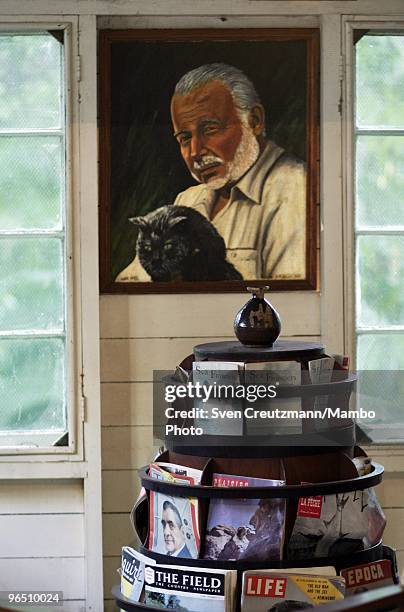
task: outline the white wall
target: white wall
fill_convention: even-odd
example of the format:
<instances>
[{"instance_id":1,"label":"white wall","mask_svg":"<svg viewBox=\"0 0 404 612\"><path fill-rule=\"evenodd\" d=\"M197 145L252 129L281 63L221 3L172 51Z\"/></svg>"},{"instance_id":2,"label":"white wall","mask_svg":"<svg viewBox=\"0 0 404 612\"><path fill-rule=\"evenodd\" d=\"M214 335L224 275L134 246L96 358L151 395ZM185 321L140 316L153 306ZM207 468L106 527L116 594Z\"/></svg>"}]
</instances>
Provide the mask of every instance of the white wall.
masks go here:
<instances>
[{"instance_id":1,"label":"white wall","mask_svg":"<svg viewBox=\"0 0 404 612\"><path fill-rule=\"evenodd\" d=\"M63 591L64 602L63 609L69 612L80 612L85 610L85 549L84 526L83 484L81 480L3 480L0 485L0 591L29 590Z\"/></svg>"}]
</instances>

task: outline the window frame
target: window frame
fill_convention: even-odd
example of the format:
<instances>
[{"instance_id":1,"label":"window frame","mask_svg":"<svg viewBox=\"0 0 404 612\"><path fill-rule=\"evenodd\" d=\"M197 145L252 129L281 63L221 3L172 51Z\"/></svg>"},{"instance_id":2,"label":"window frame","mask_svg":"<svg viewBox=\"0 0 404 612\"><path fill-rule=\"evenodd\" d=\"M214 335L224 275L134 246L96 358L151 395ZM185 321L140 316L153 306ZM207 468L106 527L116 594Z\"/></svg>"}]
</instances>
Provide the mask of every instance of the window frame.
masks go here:
<instances>
[{"instance_id":1,"label":"window frame","mask_svg":"<svg viewBox=\"0 0 404 612\"><path fill-rule=\"evenodd\" d=\"M354 119L355 105L355 49L353 38L355 30L384 30L388 32L404 32L404 16L393 21L391 17L386 16L366 15L351 16L344 15L342 19L342 54L341 58L342 76L342 129L343 155L343 232L344 254L343 264L344 286L344 322L345 352L351 356L353 370L356 366L356 341L358 335L356 331L356 287L355 283L356 271L355 194L355 123ZM404 469L404 439L402 442L376 443L367 449L370 454L380 453L383 458L393 450L397 466L391 470ZM397 326L398 332L403 326Z\"/></svg>"},{"instance_id":2,"label":"window frame","mask_svg":"<svg viewBox=\"0 0 404 612\"><path fill-rule=\"evenodd\" d=\"M85 396L83 391L84 371L83 364L81 291L81 248L79 168L79 106L80 86L77 59L79 55L78 16L50 17L23 17L4 17L0 26L0 32L29 32L51 30L62 30L64 34L64 91L63 95L65 118L64 159L65 181L65 262L64 266L66 323L66 379L66 413L69 444L65 446L19 447L18 446L0 447L0 475L2 463L36 461L84 461L83 424L85 417Z\"/></svg>"}]
</instances>

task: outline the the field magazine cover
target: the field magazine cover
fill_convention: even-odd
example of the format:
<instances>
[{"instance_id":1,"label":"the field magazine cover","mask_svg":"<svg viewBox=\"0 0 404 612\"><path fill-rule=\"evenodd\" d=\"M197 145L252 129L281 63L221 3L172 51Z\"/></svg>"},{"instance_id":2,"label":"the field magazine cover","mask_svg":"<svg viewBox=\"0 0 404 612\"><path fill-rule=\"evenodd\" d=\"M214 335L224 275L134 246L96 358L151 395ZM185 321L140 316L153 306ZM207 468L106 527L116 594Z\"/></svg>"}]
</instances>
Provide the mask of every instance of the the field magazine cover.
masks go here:
<instances>
[{"instance_id":1,"label":"the field magazine cover","mask_svg":"<svg viewBox=\"0 0 404 612\"><path fill-rule=\"evenodd\" d=\"M198 509L198 500L194 498L174 497L160 492L150 491L149 536L149 549L159 553L182 558L198 558L200 543ZM171 474L156 464L151 464L149 472L150 477L175 483L189 485L194 483L193 477L184 475L182 476Z\"/></svg>"},{"instance_id":2,"label":"the field magazine cover","mask_svg":"<svg viewBox=\"0 0 404 612\"><path fill-rule=\"evenodd\" d=\"M145 566L145 602L156 607L175 609L182 612L233 612L235 605L235 590L237 578L237 573L232 570L225 570L163 565L158 565Z\"/></svg>"},{"instance_id":3,"label":"the field magazine cover","mask_svg":"<svg viewBox=\"0 0 404 612\"><path fill-rule=\"evenodd\" d=\"M328 556L333 557L351 553L368 548L378 543L381 539L386 522L384 515L373 489L366 489L362 491L355 491L331 495L300 498L298 506L296 519L288 546L289 558L295 560Z\"/></svg>"},{"instance_id":4,"label":"the field magazine cover","mask_svg":"<svg viewBox=\"0 0 404 612\"><path fill-rule=\"evenodd\" d=\"M121 593L129 599L135 602L140 601L144 585L144 574L145 564L152 565L154 561L146 557L134 549L128 546L122 547L121 564Z\"/></svg>"},{"instance_id":5,"label":"the field magazine cover","mask_svg":"<svg viewBox=\"0 0 404 612\"><path fill-rule=\"evenodd\" d=\"M221 560L235 560L264 561L282 558L285 516L285 499L247 499L243 498L225 499L215 498L210 500L205 540L204 559ZM274 480L214 473L213 478L213 486L228 487L281 486L286 482L282 480Z\"/></svg>"},{"instance_id":6,"label":"the field magazine cover","mask_svg":"<svg viewBox=\"0 0 404 612\"><path fill-rule=\"evenodd\" d=\"M345 582L343 578L334 575L326 576L322 574L308 574L306 569L297 569L293 570L300 573L293 573L283 570L252 570L243 573L242 594L241 608L242 612L279 612L306 609L344 598ZM319 568L309 568L314 571Z\"/></svg>"},{"instance_id":7,"label":"the field magazine cover","mask_svg":"<svg viewBox=\"0 0 404 612\"><path fill-rule=\"evenodd\" d=\"M372 562L365 564L352 567L341 570L341 576L343 576L346 582L346 596L347 596L394 584L391 563L387 558L381 560Z\"/></svg>"},{"instance_id":8,"label":"the field magazine cover","mask_svg":"<svg viewBox=\"0 0 404 612\"><path fill-rule=\"evenodd\" d=\"M243 435L243 419L229 416L225 418L213 418L213 409L219 409L223 415L225 411L243 411L243 399L236 395L237 387L243 384L244 372L244 362L236 362L194 361L193 366L193 383L202 385L205 389L204 393L209 393L209 397L206 401L206 396L194 399L194 408L202 410L201 415L207 416L199 416L194 421L195 427L203 428L203 433L209 435ZM227 391L218 392L218 398L216 392L219 386L227 387Z\"/></svg>"}]
</instances>

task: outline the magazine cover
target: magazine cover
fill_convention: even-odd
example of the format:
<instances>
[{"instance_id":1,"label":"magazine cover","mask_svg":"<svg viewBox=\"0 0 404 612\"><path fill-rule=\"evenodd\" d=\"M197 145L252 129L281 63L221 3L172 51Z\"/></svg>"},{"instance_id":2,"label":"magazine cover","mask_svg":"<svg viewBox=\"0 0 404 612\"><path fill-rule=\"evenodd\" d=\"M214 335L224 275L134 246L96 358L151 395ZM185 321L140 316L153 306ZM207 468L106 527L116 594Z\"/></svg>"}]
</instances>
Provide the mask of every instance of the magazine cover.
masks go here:
<instances>
[{"instance_id":1,"label":"magazine cover","mask_svg":"<svg viewBox=\"0 0 404 612\"><path fill-rule=\"evenodd\" d=\"M346 596L368 591L369 590L394 584L391 564L388 559L384 559L352 567L341 570L341 574L344 578L346 583Z\"/></svg>"},{"instance_id":2,"label":"magazine cover","mask_svg":"<svg viewBox=\"0 0 404 612\"><path fill-rule=\"evenodd\" d=\"M327 603L344 598L345 582L343 578L334 576L328 577L322 575L292 574L276 570L254 571L243 572L242 600L241 605L242 612L282 612L292 610L300 610Z\"/></svg>"},{"instance_id":3,"label":"magazine cover","mask_svg":"<svg viewBox=\"0 0 404 612\"><path fill-rule=\"evenodd\" d=\"M299 501L296 519L288 546L289 555L290 559L302 559L349 554L377 544L381 540L386 520L373 489L366 489L362 491L356 491L331 495L302 498Z\"/></svg>"},{"instance_id":4,"label":"magazine cover","mask_svg":"<svg viewBox=\"0 0 404 612\"><path fill-rule=\"evenodd\" d=\"M121 593L129 599L135 602L140 601L144 584L144 571L146 563L150 565L154 563L154 561L146 557L134 549L128 546L122 547L121 566Z\"/></svg>"},{"instance_id":5,"label":"magazine cover","mask_svg":"<svg viewBox=\"0 0 404 612\"><path fill-rule=\"evenodd\" d=\"M200 543L198 516L198 500L195 498L173 497L163 493L150 491L149 540L149 550L175 557L188 558L198 558ZM187 476L174 476L155 464L151 464L149 473L152 477L182 484L191 484L192 478Z\"/></svg>"},{"instance_id":6,"label":"magazine cover","mask_svg":"<svg viewBox=\"0 0 404 612\"><path fill-rule=\"evenodd\" d=\"M157 565L145 566L145 603L158 607L174 609L185 612L233 612L234 608L236 577L236 572L228 570L212 570L204 568L193 568L181 566Z\"/></svg>"},{"instance_id":7,"label":"magazine cover","mask_svg":"<svg viewBox=\"0 0 404 612\"><path fill-rule=\"evenodd\" d=\"M215 498L210 500L205 540L204 558L214 560L236 560L263 561L282 558L285 515L285 499L225 499ZM221 474L213 474L213 486L230 487L283 486L285 481Z\"/></svg>"}]
</instances>

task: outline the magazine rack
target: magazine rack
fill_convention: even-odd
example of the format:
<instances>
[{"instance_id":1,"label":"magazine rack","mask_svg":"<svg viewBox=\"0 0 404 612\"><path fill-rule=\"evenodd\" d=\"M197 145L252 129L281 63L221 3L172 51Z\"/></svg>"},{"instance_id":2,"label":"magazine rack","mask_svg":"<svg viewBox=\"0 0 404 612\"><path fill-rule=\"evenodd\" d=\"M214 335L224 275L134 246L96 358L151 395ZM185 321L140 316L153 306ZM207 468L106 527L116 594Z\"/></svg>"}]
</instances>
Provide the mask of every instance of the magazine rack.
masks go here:
<instances>
[{"instance_id":1,"label":"magazine rack","mask_svg":"<svg viewBox=\"0 0 404 612\"><path fill-rule=\"evenodd\" d=\"M200 501L202 528L206 519L208 500L214 498L239 499L252 499L281 498L287 500L285 531L288 539L291 531L290 522L294 521L299 498L362 491L381 483L384 467L372 462L371 473L357 477L357 470L350 458L364 453L355 446L355 423L350 421L340 426L320 431L306 431L302 434L254 436L249 444L240 445L241 436L200 436L197 446L188 439L179 442L177 438L165 438L166 452L155 461L166 461L180 464L182 456L185 465L203 470L201 484L188 486L155 479L148 476L148 465L138 470L142 486L147 493L133 509L131 519L141 541L140 551L161 564L237 570L238 605L235 611L240 612L240 600L242 571L258 569L279 569L291 567L334 566L338 570L386 558L392 562L393 576L397 581L395 553L380 542L370 548L339 556L259 562L255 561L216 561L201 559L178 558L150 551L145 547L148 540L148 496L150 491L161 492L173 497L194 497ZM302 364L302 385L290 387L279 387L277 397L301 397L303 407L313 405L315 396L327 395L331 403L347 409L350 396L356 382L356 375L335 369L330 383L319 385L310 384L307 370L309 361L327 356L322 345L314 343L277 341L272 348L248 347L236 342L222 342L199 345L194 348L194 353L180 364L185 370L192 370L192 360L261 362L294 360ZM278 478L264 472L277 462L282 466L287 485L280 487L253 487L249 488L211 487L210 478L213 471L255 477ZM120 587L115 586L112 593L122 610L162 610L157 607L130 601L120 593ZM306 476L298 469L306 464ZM231 467L233 471L226 471L226 460ZM301 485L301 481L314 483ZM252 465L255 471L248 473Z\"/></svg>"}]
</instances>

